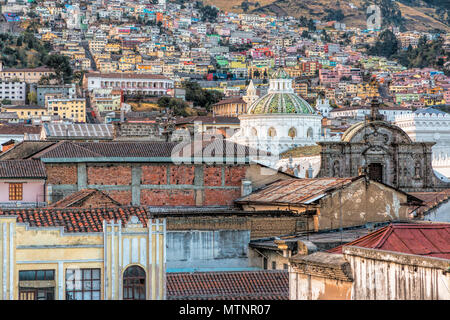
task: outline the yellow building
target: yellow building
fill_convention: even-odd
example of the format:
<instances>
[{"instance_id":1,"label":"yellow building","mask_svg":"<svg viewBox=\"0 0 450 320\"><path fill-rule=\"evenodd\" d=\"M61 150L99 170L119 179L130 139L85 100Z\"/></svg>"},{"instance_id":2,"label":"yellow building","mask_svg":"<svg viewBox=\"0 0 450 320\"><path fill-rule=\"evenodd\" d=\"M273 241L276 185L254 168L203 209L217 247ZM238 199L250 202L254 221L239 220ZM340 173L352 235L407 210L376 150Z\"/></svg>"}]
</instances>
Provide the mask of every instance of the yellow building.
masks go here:
<instances>
[{"instance_id":1,"label":"yellow building","mask_svg":"<svg viewBox=\"0 0 450 320\"><path fill-rule=\"evenodd\" d=\"M57 115L64 119L69 119L75 122L86 122L86 100L83 98L57 98L55 99L48 99L46 103L47 109L49 115Z\"/></svg>"},{"instance_id":2,"label":"yellow building","mask_svg":"<svg viewBox=\"0 0 450 320\"><path fill-rule=\"evenodd\" d=\"M55 73L53 70L46 67L28 68L24 69L8 68L3 70L2 65L0 62L0 80L12 80L17 79L29 83L37 83L43 76L47 77Z\"/></svg>"},{"instance_id":3,"label":"yellow building","mask_svg":"<svg viewBox=\"0 0 450 320\"><path fill-rule=\"evenodd\" d=\"M242 114L246 114L247 110L247 104L242 97L235 97L231 98L225 99L218 102L212 106L214 116L219 116L236 117Z\"/></svg>"},{"instance_id":4,"label":"yellow building","mask_svg":"<svg viewBox=\"0 0 450 320\"><path fill-rule=\"evenodd\" d=\"M366 84L358 84L357 95L359 98L364 99L371 97L374 97L379 96L378 87L378 86L368 83L364 83Z\"/></svg>"},{"instance_id":5,"label":"yellow building","mask_svg":"<svg viewBox=\"0 0 450 320\"><path fill-rule=\"evenodd\" d=\"M121 49L120 43L109 43L105 45L104 50L107 52L119 52Z\"/></svg>"},{"instance_id":6,"label":"yellow building","mask_svg":"<svg viewBox=\"0 0 450 320\"><path fill-rule=\"evenodd\" d=\"M107 41L105 40L89 40L89 49L92 51L103 51L107 43Z\"/></svg>"},{"instance_id":7,"label":"yellow building","mask_svg":"<svg viewBox=\"0 0 450 320\"><path fill-rule=\"evenodd\" d=\"M26 120L34 118L39 118L43 115L47 115L47 110L45 107L37 106L33 106L27 105L29 106L4 106L1 108L3 112L14 112L17 114L18 118L22 120Z\"/></svg>"},{"instance_id":8,"label":"yellow building","mask_svg":"<svg viewBox=\"0 0 450 320\"><path fill-rule=\"evenodd\" d=\"M106 60L101 59L96 61L97 67L100 71L102 73L112 73L116 72L118 66L116 61Z\"/></svg>"},{"instance_id":9,"label":"yellow building","mask_svg":"<svg viewBox=\"0 0 450 320\"><path fill-rule=\"evenodd\" d=\"M48 32L42 35L42 41L51 41L53 39L58 38L58 36L50 32Z\"/></svg>"},{"instance_id":10,"label":"yellow building","mask_svg":"<svg viewBox=\"0 0 450 320\"><path fill-rule=\"evenodd\" d=\"M165 248L166 220L153 217L144 207L123 207L90 209L75 208L65 209L44 208L34 209L6 210L0 211L0 280L2 285L0 289L0 300L156 300L165 299L165 269L166 253Z\"/></svg>"}]
</instances>

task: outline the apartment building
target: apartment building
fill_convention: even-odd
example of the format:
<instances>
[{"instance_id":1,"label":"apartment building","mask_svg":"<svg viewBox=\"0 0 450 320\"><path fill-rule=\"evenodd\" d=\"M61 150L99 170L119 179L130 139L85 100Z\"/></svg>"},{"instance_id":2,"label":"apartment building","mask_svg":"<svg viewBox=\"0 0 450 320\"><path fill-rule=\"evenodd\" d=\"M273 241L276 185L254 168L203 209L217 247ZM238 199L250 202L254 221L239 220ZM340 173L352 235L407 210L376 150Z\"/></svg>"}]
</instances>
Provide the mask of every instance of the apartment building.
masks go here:
<instances>
[{"instance_id":1,"label":"apartment building","mask_svg":"<svg viewBox=\"0 0 450 320\"><path fill-rule=\"evenodd\" d=\"M128 94L144 94L161 96L162 95L166 95L168 90L174 88L174 82L162 75L150 74L115 73L89 73L84 75L83 87L91 91L94 89L107 88L122 90Z\"/></svg>"},{"instance_id":2,"label":"apartment building","mask_svg":"<svg viewBox=\"0 0 450 320\"><path fill-rule=\"evenodd\" d=\"M75 122L86 122L86 99L82 98L54 98L47 100L47 110L49 115L56 115L63 119L69 119Z\"/></svg>"},{"instance_id":3,"label":"apartment building","mask_svg":"<svg viewBox=\"0 0 450 320\"><path fill-rule=\"evenodd\" d=\"M26 96L26 83L21 81L0 81L0 101L3 100L9 100L14 104L25 104Z\"/></svg>"}]
</instances>

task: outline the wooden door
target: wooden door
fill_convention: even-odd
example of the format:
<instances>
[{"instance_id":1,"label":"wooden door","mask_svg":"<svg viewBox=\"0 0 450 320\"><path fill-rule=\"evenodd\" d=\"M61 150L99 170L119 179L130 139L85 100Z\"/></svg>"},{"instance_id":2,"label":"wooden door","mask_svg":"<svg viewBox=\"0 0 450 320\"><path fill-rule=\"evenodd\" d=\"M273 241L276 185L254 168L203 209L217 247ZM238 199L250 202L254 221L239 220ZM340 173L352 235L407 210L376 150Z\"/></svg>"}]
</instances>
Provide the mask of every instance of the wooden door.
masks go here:
<instances>
[{"instance_id":1,"label":"wooden door","mask_svg":"<svg viewBox=\"0 0 450 320\"><path fill-rule=\"evenodd\" d=\"M369 178L374 181L381 182L383 181L383 169L381 164L379 163L372 163L370 164L369 165Z\"/></svg>"}]
</instances>

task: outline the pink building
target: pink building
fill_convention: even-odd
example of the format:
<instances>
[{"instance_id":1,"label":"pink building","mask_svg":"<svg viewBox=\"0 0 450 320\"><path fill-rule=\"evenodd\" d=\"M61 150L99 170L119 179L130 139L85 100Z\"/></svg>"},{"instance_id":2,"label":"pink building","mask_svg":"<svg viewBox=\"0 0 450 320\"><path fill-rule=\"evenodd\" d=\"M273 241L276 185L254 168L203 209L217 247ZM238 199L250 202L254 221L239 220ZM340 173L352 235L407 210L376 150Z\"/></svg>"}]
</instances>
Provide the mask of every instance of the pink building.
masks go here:
<instances>
[{"instance_id":1,"label":"pink building","mask_svg":"<svg viewBox=\"0 0 450 320\"><path fill-rule=\"evenodd\" d=\"M324 69L320 69L319 71L319 75L320 83L323 84L336 84L338 83L340 78L338 72L334 71L335 70Z\"/></svg>"},{"instance_id":2,"label":"pink building","mask_svg":"<svg viewBox=\"0 0 450 320\"><path fill-rule=\"evenodd\" d=\"M40 206L44 205L46 201L46 180L47 178L44 164L38 160L4 160L0 162L0 207L30 207L39 205Z\"/></svg>"},{"instance_id":3,"label":"pink building","mask_svg":"<svg viewBox=\"0 0 450 320\"><path fill-rule=\"evenodd\" d=\"M446 104L450 104L450 89L446 89L444 92L444 98L446 102Z\"/></svg>"}]
</instances>

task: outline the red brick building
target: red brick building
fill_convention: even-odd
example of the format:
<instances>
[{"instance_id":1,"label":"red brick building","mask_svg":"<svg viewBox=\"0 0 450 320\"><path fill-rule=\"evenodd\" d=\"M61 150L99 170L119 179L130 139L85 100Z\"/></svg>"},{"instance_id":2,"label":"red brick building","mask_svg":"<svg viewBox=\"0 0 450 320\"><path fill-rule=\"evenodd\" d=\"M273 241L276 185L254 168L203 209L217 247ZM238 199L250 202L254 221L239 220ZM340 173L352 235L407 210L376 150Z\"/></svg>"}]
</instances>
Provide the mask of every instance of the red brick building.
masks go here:
<instances>
[{"instance_id":1,"label":"red brick building","mask_svg":"<svg viewBox=\"0 0 450 320\"><path fill-rule=\"evenodd\" d=\"M201 150L183 151L181 160L186 162L177 164L171 153L180 144L176 142L78 142L60 141L37 151L30 147L34 154L28 154L18 147L16 152L24 158L38 159L44 163L48 177L47 192L49 203L57 201L71 194L84 189L98 189L123 205L180 206L227 206L242 195L243 180L253 181L252 186L257 187L264 183L271 182L285 175L277 173L272 176L260 178L259 166L250 164L250 152L249 148L231 143L217 141L200 145ZM229 150L227 158L217 155L219 150ZM213 157L205 155L212 150ZM220 143L224 143L222 147L218 148ZM15 158L10 153L9 158Z\"/></svg>"}]
</instances>

